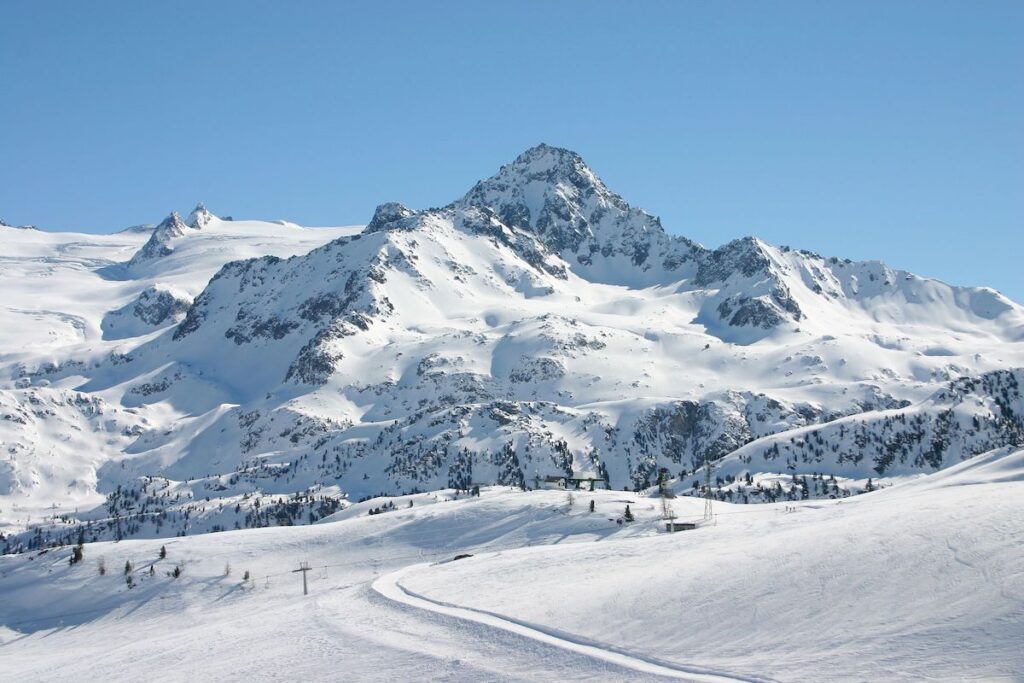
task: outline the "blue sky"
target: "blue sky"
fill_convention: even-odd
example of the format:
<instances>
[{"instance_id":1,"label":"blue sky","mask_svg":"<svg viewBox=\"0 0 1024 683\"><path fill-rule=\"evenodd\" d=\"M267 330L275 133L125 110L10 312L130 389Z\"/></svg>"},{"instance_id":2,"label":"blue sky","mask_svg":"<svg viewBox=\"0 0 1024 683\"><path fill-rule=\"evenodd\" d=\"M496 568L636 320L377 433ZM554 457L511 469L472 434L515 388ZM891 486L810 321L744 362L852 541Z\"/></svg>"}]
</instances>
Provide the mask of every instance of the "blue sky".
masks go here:
<instances>
[{"instance_id":1,"label":"blue sky","mask_svg":"<svg viewBox=\"0 0 1024 683\"><path fill-rule=\"evenodd\" d=\"M958 284L991 285L1024 302L1024 2L524 2L370 3L312 2L40 3L6 0L0 7L0 216L10 223L100 232L158 219L203 199L215 213L327 225L366 223L377 203L395 199L415 207L443 205L540 140L574 149L622 196L660 216L668 229L714 247L742 234L851 259L872 258Z\"/></svg>"}]
</instances>

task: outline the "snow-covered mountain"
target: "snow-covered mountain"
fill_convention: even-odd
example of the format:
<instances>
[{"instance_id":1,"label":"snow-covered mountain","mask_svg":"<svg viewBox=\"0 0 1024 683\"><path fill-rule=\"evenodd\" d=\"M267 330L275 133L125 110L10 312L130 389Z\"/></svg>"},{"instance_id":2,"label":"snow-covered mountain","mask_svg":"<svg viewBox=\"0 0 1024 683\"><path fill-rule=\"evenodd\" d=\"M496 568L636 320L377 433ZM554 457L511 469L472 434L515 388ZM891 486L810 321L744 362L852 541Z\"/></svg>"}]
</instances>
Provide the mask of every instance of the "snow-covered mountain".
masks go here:
<instances>
[{"instance_id":1,"label":"snow-covered mountain","mask_svg":"<svg viewBox=\"0 0 1024 683\"><path fill-rule=\"evenodd\" d=\"M706 460L721 460L721 495L751 501L787 496L847 495L901 476L930 472L981 452L1022 442L1024 409L1017 389L1024 363L1024 308L991 289L955 287L872 262L850 262L740 238L714 250L666 232L657 218L625 203L572 152L540 144L444 208L413 210L395 202L379 206L366 228L308 229L291 224L221 220L201 205L184 220L174 213L154 228L97 237L0 228L0 282L11 294L0 313L0 406L0 517L17 543L50 538L72 535L84 519L95 536L170 535L184 531L314 521L362 497L493 483L534 487L548 475L594 476L616 489L650 487L664 470L680 492L694 492L692 472Z\"/></svg>"}]
</instances>

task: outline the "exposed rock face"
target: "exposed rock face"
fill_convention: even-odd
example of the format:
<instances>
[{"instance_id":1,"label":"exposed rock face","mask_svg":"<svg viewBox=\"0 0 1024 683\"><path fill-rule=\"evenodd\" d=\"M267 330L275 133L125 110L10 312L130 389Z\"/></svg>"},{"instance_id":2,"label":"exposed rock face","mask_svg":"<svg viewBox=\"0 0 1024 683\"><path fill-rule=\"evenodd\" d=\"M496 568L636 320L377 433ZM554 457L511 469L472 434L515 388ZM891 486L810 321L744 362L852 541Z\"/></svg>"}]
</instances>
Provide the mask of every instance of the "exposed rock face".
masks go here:
<instances>
[{"instance_id":1,"label":"exposed rock face","mask_svg":"<svg viewBox=\"0 0 1024 683\"><path fill-rule=\"evenodd\" d=\"M150 260L169 255L173 250L172 244L177 239L184 237L190 229L177 212L173 212L155 227L149 239L132 258L129 262L129 267L136 266Z\"/></svg>"},{"instance_id":2,"label":"exposed rock face","mask_svg":"<svg viewBox=\"0 0 1024 683\"><path fill-rule=\"evenodd\" d=\"M192 302L186 294L169 287L151 286L143 290L135 300L121 308L110 312L105 316L102 325L105 339L117 339L140 335L166 325L177 323L184 317Z\"/></svg>"},{"instance_id":3,"label":"exposed rock face","mask_svg":"<svg viewBox=\"0 0 1024 683\"><path fill-rule=\"evenodd\" d=\"M187 297L170 290L151 287L142 292L132 307L132 314L138 319L151 326L156 326L179 319L188 309L192 301Z\"/></svg>"}]
</instances>

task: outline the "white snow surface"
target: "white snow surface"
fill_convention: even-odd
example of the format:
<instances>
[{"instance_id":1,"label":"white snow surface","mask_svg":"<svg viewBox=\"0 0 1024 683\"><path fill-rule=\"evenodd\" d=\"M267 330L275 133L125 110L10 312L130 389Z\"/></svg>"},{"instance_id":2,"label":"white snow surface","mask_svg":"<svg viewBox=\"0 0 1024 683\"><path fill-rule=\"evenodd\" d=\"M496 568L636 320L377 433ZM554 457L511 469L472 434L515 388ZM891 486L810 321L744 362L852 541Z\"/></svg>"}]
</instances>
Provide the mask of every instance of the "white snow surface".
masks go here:
<instances>
[{"instance_id":1,"label":"white snow surface","mask_svg":"<svg viewBox=\"0 0 1024 683\"><path fill-rule=\"evenodd\" d=\"M6 680L47 681L158 677L164 680L277 680L284 677L330 680L554 681L559 680L1018 680L1024 667L1024 512L1024 452L1001 449L920 479L851 499L753 506L718 504L716 524L674 534L663 533L657 498L610 491L575 492L571 507L566 492L484 489L479 499L447 491L391 499L396 511L366 517L366 510L385 501L367 501L312 526L269 528L171 539L86 543L81 564L68 566L69 548L0 557L0 668ZM681 520L700 516L701 502L693 498L672 501ZM303 597L298 562L308 561L310 595ZM638 521L617 524L628 503ZM131 561L134 589L125 585L124 562ZM176 580L167 573L180 564L184 572ZM102 557L108 573L97 572Z\"/></svg>"}]
</instances>

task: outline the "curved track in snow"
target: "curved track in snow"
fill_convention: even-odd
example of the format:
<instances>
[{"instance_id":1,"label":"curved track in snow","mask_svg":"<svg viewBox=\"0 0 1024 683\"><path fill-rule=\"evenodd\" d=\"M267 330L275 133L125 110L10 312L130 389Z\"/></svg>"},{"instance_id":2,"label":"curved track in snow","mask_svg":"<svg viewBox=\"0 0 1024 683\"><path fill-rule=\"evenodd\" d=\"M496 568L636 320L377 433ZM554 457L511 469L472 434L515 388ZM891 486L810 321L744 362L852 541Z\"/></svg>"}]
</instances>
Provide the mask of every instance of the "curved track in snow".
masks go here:
<instances>
[{"instance_id":1,"label":"curved track in snow","mask_svg":"<svg viewBox=\"0 0 1024 683\"><path fill-rule=\"evenodd\" d=\"M412 592L401 584L401 579L415 569L431 566L427 563L411 565L376 579L372 584L372 589L384 598L411 607L492 627L556 647L644 674L704 683L760 682L768 679L741 676L697 667L677 665L622 650L568 633L515 619L496 613L434 600L423 595Z\"/></svg>"}]
</instances>

